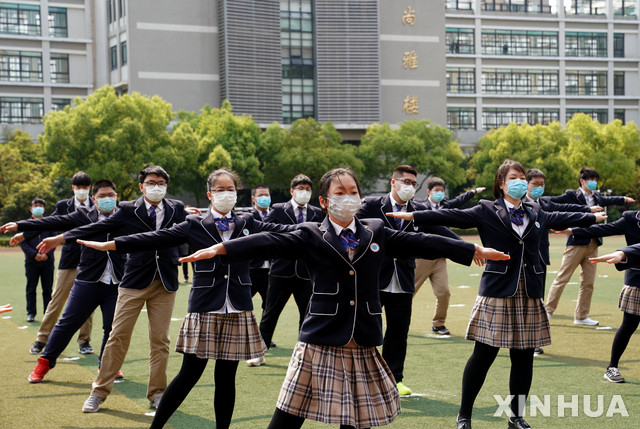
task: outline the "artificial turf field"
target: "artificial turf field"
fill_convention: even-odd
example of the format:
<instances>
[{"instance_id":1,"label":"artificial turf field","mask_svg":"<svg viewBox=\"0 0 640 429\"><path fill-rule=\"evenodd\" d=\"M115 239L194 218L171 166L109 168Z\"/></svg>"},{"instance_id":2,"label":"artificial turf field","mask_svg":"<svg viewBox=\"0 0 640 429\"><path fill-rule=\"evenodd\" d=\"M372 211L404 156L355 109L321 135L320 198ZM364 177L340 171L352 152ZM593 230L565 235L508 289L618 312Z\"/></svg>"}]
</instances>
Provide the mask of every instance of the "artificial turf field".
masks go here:
<instances>
[{"instance_id":1,"label":"artificial turf field","mask_svg":"<svg viewBox=\"0 0 640 429\"><path fill-rule=\"evenodd\" d=\"M83 414L81 408L90 391L97 367L97 355L82 356L78 352L75 338L41 384L28 384L27 377L36 364L36 357L28 353L42 317L40 296L35 324L26 322L23 255L18 249L0 249L0 304L11 303L15 311L0 315L0 428L129 428L148 427L152 419L145 395L148 372L147 314L141 313L123 369L125 376L96 414ZM621 360L620 370L627 383L613 384L603 379L614 334L623 316L617 308L618 295L623 282L623 274L610 265L599 264L590 317L600 321L600 329L573 325L573 317L579 274L578 269L563 294L561 303L551 322L553 344L545 348L545 354L536 358L531 392L547 405L525 419L535 428L640 428L640 341L635 334ZM449 276L452 294L447 324L453 335L449 338L435 338L428 335L435 297L427 283L415 297L404 382L414 390L414 395L402 399L402 413L388 428L453 428L459 405L462 371L474 345L463 337L482 269L449 263ZM296 338L297 310L292 299L284 310L274 337L277 347L267 354L267 365L251 369L241 362L238 370L236 403L232 428L265 428L269 422ZM493 395L508 395L509 353L501 350L474 405L473 428L506 427L506 416L494 417L499 405ZM175 428L215 428L213 406L213 361L200 381L168 423ZM183 284L178 292L171 328L172 347L186 309L189 286ZM559 268L565 237L551 236L552 266L548 269L547 290ZM94 317L92 346L98 351L101 338L101 315L98 309ZM170 380L178 372L182 359L180 354L171 352L168 374ZM599 253L607 253L622 246L623 238L607 238ZM560 417L558 394L567 403L564 416ZM254 298L258 321L260 316L260 296ZM327 427L308 420L303 427ZM622 403L628 415L622 416Z\"/></svg>"}]
</instances>

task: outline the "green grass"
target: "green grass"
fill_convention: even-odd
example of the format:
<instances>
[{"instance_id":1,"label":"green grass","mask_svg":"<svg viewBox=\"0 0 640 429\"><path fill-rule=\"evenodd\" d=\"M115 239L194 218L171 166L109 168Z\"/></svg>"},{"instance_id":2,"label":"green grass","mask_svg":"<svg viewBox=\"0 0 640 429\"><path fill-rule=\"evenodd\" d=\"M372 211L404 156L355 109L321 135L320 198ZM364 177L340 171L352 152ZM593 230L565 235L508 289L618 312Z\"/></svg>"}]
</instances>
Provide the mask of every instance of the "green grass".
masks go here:
<instances>
[{"instance_id":1,"label":"green grass","mask_svg":"<svg viewBox=\"0 0 640 429\"><path fill-rule=\"evenodd\" d=\"M81 407L89 393L97 366L97 355L80 356L74 339L62 357L80 357L73 361L61 360L40 385L30 385L26 379L35 364L36 358L27 352L36 335L38 323L26 324L23 258L20 251L0 250L0 276L1 304L12 303L15 311L0 316L0 406L1 426L9 428L45 427L58 428L130 428L147 427L152 419L144 414L150 411L145 395L148 372L147 314L141 314L123 370L126 378L116 388L97 414L82 414ZM640 341L634 335L621 361L621 371L628 383L617 385L605 381L602 376L608 362L612 340L623 314L616 308L624 275L608 265L599 265L591 316L612 330L573 326L573 311L577 294L577 284L567 286L552 322L552 345L545 348L545 354L535 360L534 378L531 393L541 399L550 394L551 417L528 417L527 421L535 428L623 428L640 427L640 365L637 357L640 352ZM474 345L463 338L471 307L474 301L481 271L479 267L465 267L450 263L449 271L452 296L447 325L454 335L450 338L433 338L428 335L435 298L426 284L415 298L404 381L417 395L402 399L403 413L389 428L452 428L459 405L462 371ZM236 404L232 427L241 428L267 427L296 340L297 310L291 300L282 316L274 337L278 347L267 354L267 366L251 369L241 363L238 371ZM490 371L474 407L474 428L506 427L505 417L493 417L498 405L492 395L507 396L510 363L507 350L502 350ZM170 421L173 428L214 427L213 398L213 361L200 381ZM579 395L579 416L558 417L557 395L565 395L567 402L571 395ZM621 395L630 417L604 417L613 395ZM604 411L601 417L587 417L583 411L583 395L591 395L593 411L597 409L597 395L604 395ZM552 265L550 271L559 269L565 239L553 236L551 240ZM181 319L185 314L189 288L185 284L178 293L174 318ZM179 370L182 359L180 354L171 352L169 375L170 380ZM101 336L100 311L94 316L93 345L98 348ZM607 238L600 253L611 251L624 244L621 238ZM180 324L179 319L171 324L171 338L175 340ZM304 428L326 427L315 422L306 422ZM258 320L260 311L260 297L254 300ZM549 286L556 274L550 273L547 280ZM577 271L571 281L579 282Z\"/></svg>"}]
</instances>

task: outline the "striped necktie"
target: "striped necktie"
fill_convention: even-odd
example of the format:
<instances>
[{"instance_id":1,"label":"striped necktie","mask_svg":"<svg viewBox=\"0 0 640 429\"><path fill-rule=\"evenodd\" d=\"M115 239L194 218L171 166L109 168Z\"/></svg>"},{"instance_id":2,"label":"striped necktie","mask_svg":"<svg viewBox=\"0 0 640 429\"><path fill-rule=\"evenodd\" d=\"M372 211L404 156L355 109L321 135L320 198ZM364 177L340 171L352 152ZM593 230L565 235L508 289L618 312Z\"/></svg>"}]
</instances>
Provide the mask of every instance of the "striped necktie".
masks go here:
<instances>
[{"instance_id":1,"label":"striped necktie","mask_svg":"<svg viewBox=\"0 0 640 429\"><path fill-rule=\"evenodd\" d=\"M397 229L400 230L402 227L403 220L400 218L396 218L398 217L394 218ZM401 212L403 207L402 205L396 203L395 208L397 212Z\"/></svg>"},{"instance_id":2,"label":"striped necktie","mask_svg":"<svg viewBox=\"0 0 640 429\"><path fill-rule=\"evenodd\" d=\"M150 204L150 207L148 213L149 218L150 222L150 226L155 230L156 228L156 210L158 206L159 205Z\"/></svg>"},{"instance_id":3,"label":"striped necktie","mask_svg":"<svg viewBox=\"0 0 640 429\"><path fill-rule=\"evenodd\" d=\"M343 229L339 236L342 245L345 250L352 249L356 248L359 244L359 241L355 234L351 230L347 229Z\"/></svg>"},{"instance_id":4,"label":"striped necktie","mask_svg":"<svg viewBox=\"0 0 640 429\"><path fill-rule=\"evenodd\" d=\"M302 206L298 206L298 212L297 219L297 223L303 223L304 221L304 217L303 208Z\"/></svg>"}]
</instances>

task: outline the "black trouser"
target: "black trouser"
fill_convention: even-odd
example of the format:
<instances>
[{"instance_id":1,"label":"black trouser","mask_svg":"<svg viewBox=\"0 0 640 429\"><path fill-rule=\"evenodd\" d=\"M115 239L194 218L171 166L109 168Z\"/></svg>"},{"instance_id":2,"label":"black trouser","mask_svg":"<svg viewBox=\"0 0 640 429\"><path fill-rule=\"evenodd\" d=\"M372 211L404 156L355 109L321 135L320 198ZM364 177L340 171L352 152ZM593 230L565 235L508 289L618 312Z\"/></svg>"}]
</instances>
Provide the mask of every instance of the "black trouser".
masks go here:
<instances>
[{"instance_id":1,"label":"black trouser","mask_svg":"<svg viewBox=\"0 0 640 429\"><path fill-rule=\"evenodd\" d=\"M25 263L25 275L27 280L26 289L26 306L27 314L37 315L37 287L39 280L41 284L43 304L43 315L48 305L51 300L51 296L53 284L54 270L54 263L51 261L43 261L45 262Z\"/></svg>"},{"instance_id":2,"label":"black trouser","mask_svg":"<svg viewBox=\"0 0 640 429\"><path fill-rule=\"evenodd\" d=\"M385 332L382 353L383 358L387 363L397 383L403 380L403 372L407 346L407 340L411 318L413 293L390 293L380 291L380 297L381 303L384 308L387 326Z\"/></svg>"},{"instance_id":3,"label":"black trouser","mask_svg":"<svg viewBox=\"0 0 640 429\"><path fill-rule=\"evenodd\" d=\"M269 268L250 268L251 288L251 293L252 297L258 294L262 297L262 301L261 307L264 313L266 303L269 280Z\"/></svg>"},{"instance_id":4,"label":"black trouser","mask_svg":"<svg viewBox=\"0 0 640 429\"><path fill-rule=\"evenodd\" d=\"M266 345L271 344L274 331L279 317L287 302L292 294L298 307L299 313L299 329L306 313L312 290L312 286L310 280L305 280L298 277L292 277L288 278L269 276L269 282L265 308L260 323L260 333Z\"/></svg>"}]
</instances>

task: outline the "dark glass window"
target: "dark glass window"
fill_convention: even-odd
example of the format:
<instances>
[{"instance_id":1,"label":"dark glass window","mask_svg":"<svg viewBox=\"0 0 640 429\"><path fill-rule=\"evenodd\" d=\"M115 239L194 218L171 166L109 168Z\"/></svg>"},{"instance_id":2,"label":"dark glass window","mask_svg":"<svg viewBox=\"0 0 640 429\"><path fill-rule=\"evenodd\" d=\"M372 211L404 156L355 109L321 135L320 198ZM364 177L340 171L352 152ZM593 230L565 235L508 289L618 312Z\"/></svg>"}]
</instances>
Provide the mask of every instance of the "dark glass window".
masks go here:
<instances>
[{"instance_id":1,"label":"dark glass window","mask_svg":"<svg viewBox=\"0 0 640 429\"><path fill-rule=\"evenodd\" d=\"M623 71L614 71L614 95L625 95L625 72Z\"/></svg>"},{"instance_id":2,"label":"dark glass window","mask_svg":"<svg viewBox=\"0 0 640 429\"><path fill-rule=\"evenodd\" d=\"M470 94L475 93L475 68L447 68L446 72L447 86L447 93L458 94Z\"/></svg>"},{"instance_id":3,"label":"dark glass window","mask_svg":"<svg viewBox=\"0 0 640 429\"><path fill-rule=\"evenodd\" d=\"M475 53L475 45L474 30L466 28L446 28L446 38L445 42L447 47L447 53L452 54L471 54Z\"/></svg>"},{"instance_id":4,"label":"dark glass window","mask_svg":"<svg viewBox=\"0 0 640 429\"><path fill-rule=\"evenodd\" d=\"M54 83L70 83L69 70L69 54L53 54L52 52L50 61L51 73L51 81Z\"/></svg>"},{"instance_id":5,"label":"dark glass window","mask_svg":"<svg viewBox=\"0 0 640 429\"><path fill-rule=\"evenodd\" d=\"M535 31L513 30L483 30L481 42L482 46L482 53L489 55L510 55L533 56L558 56L558 33L554 31Z\"/></svg>"},{"instance_id":6,"label":"dark glass window","mask_svg":"<svg viewBox=\"0 0 640 429\"><path fill-rule=\"evenodd\" d=\"M606 12L606 0L571 0L569 4L565 6L565 13L568 15L604 15Z\"/></svg>"},{"instance_id":7,"label":"dark glass window","mask_svg":"<svg viewBox=\"0 0 640 429\"><path fill-rule=\"evenodd\" d=\"M460 107L447 107L447 125L450 130L476 130L476 108Z\"/></svg>"},{"instance_id":8,"label":"dark glass window","mask_svg":"<svg viewBox=\"0 0 640 429\"><path fill-rule=\"evenodd\" d=\"M445 5L447 10L465 10L472 11L473 9L473 0L445 0Z\"/></svg>"},{"instance_id":9,"label":"dark glass window","mask_svg":"<svg viewBox=\"0 0 640 429\"><path fill-rule=\"evenodd\" d=\"M590 117L594 120L599 122L603 124L608 122L608 114L607 109L567 109L566 113L566 117L567 121L571 119L575 114L580 113L584 113Z\"/></svg>"},{"instance_id":10,"label":"dark glass window","mask_svg":"<svg viewBox=\"0 0 640 429\"><path fill-rule=\"evenodd\" d=\"M121 44L121 62L123 66L127 64L128 60L127 42L125 41L124 40Z\"/></svg>"},{"instance_id":11,"label":"dark glass window","mask_svg":"<svg viewBox=\"0 0 640 429\"><path fill-rule=\"evenodd\" d=\"M110 60L111 70L114 70L118 68L118 63L117 46L112 46L110 49Z\"/></svg>"},{"instance_id":12,"label":"dark glass window","mask_svg":"<svg viewBox=\"0 0 640 429\"><path fill-rule=\"evenodd\" d=\"M637 17L638 0L613 0L614 15L622 16L626 16Z\"/></svg>"},{"instance_id":13,"label":"dark glass window","mask_svg":"<svg viewBox=\"0 0 640 429\"><path fill-rule=\"evenodd\" d=\"M624 125L626 122L625 114L625 110L623 109L614 109L614 119L620 120Z\"/></svg>"},{"instance_id":14,"label":"dark glass window","mask_svg":"<svg viewBox=\"0 0 640 429\"><path fill-rule=\"evenodd\" d=\"M71 99L61 98L53 98L52 101L52 110L57 111L63 110L65 106L70 105L71 103Z\"/></svg>"},{"instance_id":15,"label":"dark glass window","mask_svg":"<svg viewBox=\"0 0 640 429\"><path fill-rule=\"evenodd\" d=\"M50 7L48 16L49 30L49 35L52 37L68 37L67 8Z\"/></svg>"},{"instance_id":16,"label":"dark glass window","mask_svg":"<svg viewBox=\"0 0 640 429\"><path fill-rule=\"evenodd\" d=\"M33 36L41 36L41 31L40 10L39 6L26 5L22 4L4 3L0 3L0 33L17 34Z\"/></svg>"},{"instance_id":17,"label":"dark glass window","mask_svg":"<svg viewBox=\"0 0 640 429\"><path fill-rule=\"evenodd\" d=\"M481 0L481 9L485 11L515 12L538 13L552 13L551 7L549 4L549 0Z\"/></svg>"},{"instance_id":18,"label":"dark glass window","mask_svg":"<svg viewBox=\"0 0 640 429\"><path fill-rule=\"evenodd\" d=\"M42 54L38 52L14 51L0 51L0 80L5 81L28 82L43 82L42 61Z\"/></svg>"},{"instance_id":19,"label":"dark glass window","mask_svg":"<svg viewBox=\"0 0 640 429\"><path fill-rule=\"evenodd\" d=\"M559 113L558 109L533 108L484 108L482 113L483 119L483 125L484 129L488 129L497 128L501 126L505 126L511 123L522 124L526 123L531 124L548 124L559 119Z\"/></svg>"},{"instance_id":20,"label":"dark glass window","mask_svg":"<svg viewBox=\"0 0 640 429\"><path fill-rule=\"evenodd\" d=\"M607 57L607 33L573 32L567 32L565 35L565 56L584 57Z\"/></svg>"},{"instance_id":21,"label":"dark glass window","mask_svg":"<svg viewBox=\"0 0 640 429\"><path fill-rule=\"evenodd\" d=\"M41 122L44 111L44 104L42 98L3 97L0 97L0 123L17 123L26 124L30 123L35 124Z\"/></svg>"},{"instance_id":22,"label":"dark glass window","mask_svg":"<svg viewBox=\"0 0 640 429\"><path fill-rule=\"evenodd\" d=\"M622 33L614 33L614 57L618 58L622 58L625 57L625 41L624 34Z\"/></svg>"},{"instance_id":23,"label":"dark glass window","mask_svg":"<svg viewBox=\"0 0 640 429\"><path fill-rule=\"evenodd\" d=\"M118 14L119 18L122 18L124 15L124 4L123 0L118 0Z\"/></svg>"},{"instance_id":24,"label":"dark glass window","mask_svg":"<svg viewBox=\"0 0 640 429\"><path fill-rule=\"evenodd\" d=\"M566 82L566 95L607 95L607 71L567 71L565 80Z\"/></svg>"},{"instance_id":25,"label":"dark glass window","mask_svg":"<svg viewBox=\"0 0 640 429\"><path fill-rule=\"evenodd\" d=\"M488 69L482 70L482 92L486 94L525 95L555 95L559 93L559 86L558 71L550 70Z\"/></svg>"}]
</instances>

